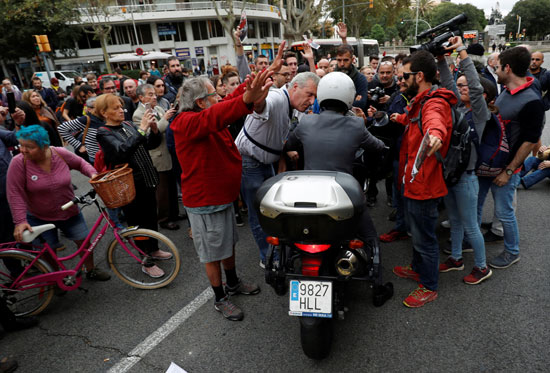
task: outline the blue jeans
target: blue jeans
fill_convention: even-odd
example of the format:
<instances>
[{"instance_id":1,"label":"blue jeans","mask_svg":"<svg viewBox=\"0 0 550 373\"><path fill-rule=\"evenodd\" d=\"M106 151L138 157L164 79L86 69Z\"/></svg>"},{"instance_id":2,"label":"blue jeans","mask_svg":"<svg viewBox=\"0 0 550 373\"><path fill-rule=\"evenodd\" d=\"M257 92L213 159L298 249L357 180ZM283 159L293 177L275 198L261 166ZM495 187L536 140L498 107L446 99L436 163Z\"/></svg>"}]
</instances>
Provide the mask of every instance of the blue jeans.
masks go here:
<instances>
[{"instance_id":1,"label":"blue jeans","mask_svg":"<svg viewBox=\"0 0 550 373\"><path fill-rule=\"evenodd\" d=\"M478 177L474 174L470 174L464 173L457 184L448 190L448 195L444 198L447 209L451 227L451 240L452 252L451 257L456 260L462 259L462 244L464 236L474 249L474 265L481 269L486 267L485 247L484 240L478 221L477 210L479 190Z\"/></svg>"},{"instance_id":2,"label":"blue jeans","mask_svg":"<svg viewBox=\"0 0 550 373\"><path fill-rule=\"evenodd\" d=\"M486 177L479 177L478 215L478 222L481 222L483 205L489 189L491 190L495 206L495 215L501 222L503 226L504 236L504 244L505 250L515 255L519 255L519 231L514 209L513 204L514 193L520 179L519 174L513 174L506 185L500 187L493 183L494 178Z\"/></svg>"},{"instance_id":3,"label":"blue jeans","mask_svg":"<svg viewBox=\"0 0 550 373\"><path fill-rule=\"evenodd\" d=\"M439 244L435 233L437 221L439 216L438 207L439 199L415 200L404 197L412 236L413 250L412 269L420 275L420 283L428 289L434 291L438 289L439 269Z\"/></svg>"},{"instance_id":4,"label":"blue jeans","mask_svg":"<svg viewBox=\"0 0 550 373\"><path fill-rule=\"evenodd\" d=\"M248 209L248 215L250 227L254 238L259 248L260 254L260 259L265 262L269 245L266 240L266 235L263 231L259 223L257 212L254 206L254 201L257 191L264 181L275 175L273 167L271 164L264 164L250 157L243 155L242 158L242 169L241 192Z\"/></svg>"},{"instance_id":5,"label":"blue jeans","mask_svg":"<svg viewBox=\"0 0 550 373\"><path fill-rule=\"evenodd\" d=\"M539 170L537 168L542 161L536 157L532 156L527 158L524 162L524 169L520 174L523 181L523 184L527 190L528 189L537 183L548 177L550 178L550 168ZM530 173L530 171L534 171Z\"/></svg>"}]
</instances>

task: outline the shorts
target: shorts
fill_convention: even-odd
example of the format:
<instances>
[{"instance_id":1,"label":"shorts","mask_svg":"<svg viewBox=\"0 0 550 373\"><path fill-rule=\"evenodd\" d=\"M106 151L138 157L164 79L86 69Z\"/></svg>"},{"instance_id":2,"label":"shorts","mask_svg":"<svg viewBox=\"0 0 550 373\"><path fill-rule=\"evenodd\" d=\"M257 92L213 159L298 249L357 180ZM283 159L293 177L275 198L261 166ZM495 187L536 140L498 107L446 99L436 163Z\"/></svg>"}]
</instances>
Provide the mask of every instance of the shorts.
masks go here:
<instances>
[{"instance_id":1,"label":"shorts","mask_svg":"<svg viewBox=\"0 0 550 373\"><path fill-rule=\"evenodd\" d=\"M27 222L32 226L47 224L53 224L64 233L67 238L73 241L85 240L89 232L85 221L81 212L78 214L66 220L50 221L43 220L29 214L27 214ZM41 235L50 246L56 245L59 241L57 229L53 229L45 232Z\"/></svg>"},{"instance_id":2,"label":"shorts","mask_svg":"<svg viewBox=\"0 0 550 373\"><path fill-rule=\"evenodd\" d=\"M233 249L238 240L234 209L232 204L229 207L221 211L209 214L195 214L187 211L188 218L191 226L193 237L193 242L201 263L208 263L218 261L229 258L233 255Z\"/></svg>"}]
</instances>

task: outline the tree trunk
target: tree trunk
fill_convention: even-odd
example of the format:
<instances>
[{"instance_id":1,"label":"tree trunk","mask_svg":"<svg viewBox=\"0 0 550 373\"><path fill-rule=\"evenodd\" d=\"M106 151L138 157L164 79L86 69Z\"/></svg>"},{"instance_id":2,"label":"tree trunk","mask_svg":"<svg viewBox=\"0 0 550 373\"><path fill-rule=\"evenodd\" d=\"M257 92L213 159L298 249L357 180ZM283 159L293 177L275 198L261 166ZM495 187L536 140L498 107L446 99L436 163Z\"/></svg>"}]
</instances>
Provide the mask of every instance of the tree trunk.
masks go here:
<instances>
[{"instance_id":1,"label":"tree trunk","mask_svg":"<svg viewBox=\"0 0 550 373\"><path fill-rule=\"evenodd\" d=\"M102 32L98 34L99 38L106 66L107 71L109 74L113 72L112 71L109 60L109 56L107 52L106 37L105 33L102 30Z\"/></svg>"}]
</instances>

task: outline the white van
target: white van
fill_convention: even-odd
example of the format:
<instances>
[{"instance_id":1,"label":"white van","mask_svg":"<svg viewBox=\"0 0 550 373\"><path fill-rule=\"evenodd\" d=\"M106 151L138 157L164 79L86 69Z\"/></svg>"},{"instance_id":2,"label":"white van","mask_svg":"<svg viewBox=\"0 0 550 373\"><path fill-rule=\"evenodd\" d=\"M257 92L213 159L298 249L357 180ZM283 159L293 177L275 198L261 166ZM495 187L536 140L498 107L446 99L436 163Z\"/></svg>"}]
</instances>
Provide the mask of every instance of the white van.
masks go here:
<instances>
[{"instance_id":1,"label":"white van","mask_svg":"<svg viewBox=\"0 0 550 373\"><path fill-rule=\"evenodd\" d=\"M59 86L66 91L68 87L74 85L74 78L80 75L76 71L72 70L64 70L62 71L50 71L51 77L57 78L59 82ZM49 82L47 71L35 72L35 75L39 77L42 81L42 85L47 88L51 87L50 80Z\"/></svg>"}]
</instances>

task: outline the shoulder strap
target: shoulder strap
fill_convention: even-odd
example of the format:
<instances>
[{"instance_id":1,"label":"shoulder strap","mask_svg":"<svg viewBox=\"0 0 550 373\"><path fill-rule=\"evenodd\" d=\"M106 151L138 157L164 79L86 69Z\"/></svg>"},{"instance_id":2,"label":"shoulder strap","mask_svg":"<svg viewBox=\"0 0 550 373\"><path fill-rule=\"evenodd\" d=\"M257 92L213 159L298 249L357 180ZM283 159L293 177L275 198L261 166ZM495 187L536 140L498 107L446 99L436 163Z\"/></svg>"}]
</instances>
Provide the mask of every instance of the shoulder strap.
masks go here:
<instances>
[{"instance_id":1,"label":"shoulder strap","mask_svg":"<svg viewBox=\"0 0 550 373\"><path fill-rule=\"evenodd\" d=\"M55 147L50 147L51 150L65 162L69 168L70 170L70 167L64 157L58 152L53 148Z\"/></svg>"},{"instance_id":2,"label":"shoulder strap","mask_svg":"<svg viewBox=\"0 0 550 373\"><path fill-rule=\"evenodd\" d=\"M82 142L81 142L84 147L85 143L86 136L88 132L90 126L91 120L90 116L87 115L86 118L87 121L86 126L83 132L82 138Z\"/></svg>"},{"instance_id":3,"label":"shoulder strap","mask_svg":"<svg viewBox=\"0 0 550 373\"><path fill-rule=\"evenodd\" d=\"M283 151L279 151L271 148L258 142L251 137L246 130L246 126L243 126L243 130L244 134L247 138L250 141L259 148L269 153L276 155L281 155Z\"/></svg>"}]
</instances>

